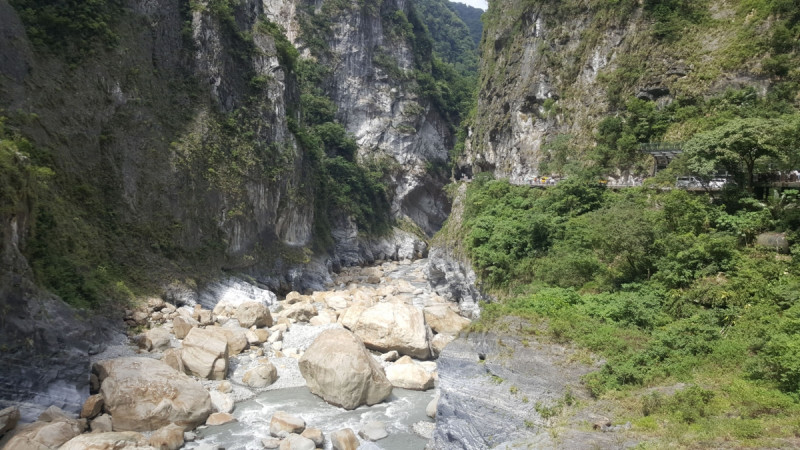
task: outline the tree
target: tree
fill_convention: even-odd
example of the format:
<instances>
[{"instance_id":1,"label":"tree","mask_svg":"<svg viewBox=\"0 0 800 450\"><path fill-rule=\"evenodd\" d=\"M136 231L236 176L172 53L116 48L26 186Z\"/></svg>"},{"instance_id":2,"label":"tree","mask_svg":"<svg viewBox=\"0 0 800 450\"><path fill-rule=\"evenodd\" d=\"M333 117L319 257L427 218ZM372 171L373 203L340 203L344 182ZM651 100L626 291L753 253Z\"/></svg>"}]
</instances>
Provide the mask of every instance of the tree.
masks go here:
<instances>
[{"instance_id":1,"label":"tree","mask_svg":"<svg viewBox=\"0 0 800 450\"><path fill-rule=\"evenodd\" d=\"M770 158L778 158L782 152L780 142L783 128L780 122L772 119L754 118L736 118L710 131L697 134L685 144L685 151L689 157L689 167L696 173L702 176L709 176L720 166L724 167L735 174L744 171L748 191L752 193L754 188L754 175L758 164L765 162Z\"/></svg>"}]
</instances>

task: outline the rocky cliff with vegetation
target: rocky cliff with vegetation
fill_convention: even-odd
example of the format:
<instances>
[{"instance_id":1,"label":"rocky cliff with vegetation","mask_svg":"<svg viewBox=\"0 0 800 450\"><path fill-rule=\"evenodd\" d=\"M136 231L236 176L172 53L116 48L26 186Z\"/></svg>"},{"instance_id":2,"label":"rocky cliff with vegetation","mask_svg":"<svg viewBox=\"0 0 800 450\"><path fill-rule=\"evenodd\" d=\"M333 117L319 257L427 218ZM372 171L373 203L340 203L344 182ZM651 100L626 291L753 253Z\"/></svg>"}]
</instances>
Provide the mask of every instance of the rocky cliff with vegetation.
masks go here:
<instances>
[{"instance_id":1,"label":"rocky cliff with vegetation","mask_svg":"<svg viewBox=\"0 0 800 450\"><path fill-rule=\"evenodd\" d=\"M481 448L502 442L510 433L497 424L521 423L529 436L514 436L507 446L528 445L562 448L624 448L628 446L796 447L797 429L787 425L798 417L797 311L800 200L794 175L800 154L800 15L792 1L556 1L492 1L485 17L477 108L461 129L466 143L458 145L454 173L471 179L452 190L458 208L436 239L432 256L447 248L452 257L473 267L481 287L498 301L483 306L472 336L461 337L444 352L440 364L441 396L435 443L463 448ZM648 174L653 163L640 144L667 143L683 152L664 171L637 186L612 190L604 181ZM537 395L549 381L547 366L565 353L546 356L561 344L579 352L561 366L561 384ZM676 176L694 177L700 187L719 172L727 172L724 185L694 193L676 188ZM465 389L493 393L489 405L461 397ZM527 185L539 176L557 176L561 181L540 188ZM468 383L451 384L459 372L475 374ZM525 359L541 358L533 368L525 369Z\"/></svg>"},{"instance_id":2,"label":"rocky cliff with vegetation","mask_svg":"<svg viewBox=\"0 0 800 450\"><path fill-rule=\"evenodd\" d=\"M792 1L628 1L584 0L561 2L521 0L506 2L492 2L484 17L485 37L481 45L480 91L477 112L468 125L470 137L457 162L463 173L489 171L513 181L528 181L539 175L566 175L570 166L595 164L613 174L642 173L647 164L639 154L639 143L685 141L699 131L710 130L731 116L778 115L790 112L798 101L797 7Z\"/></svg>"},{"instance_id":3,"label":"rocky cliff with vegetation","mask_svg":"<svg viewBox=\"0 0 800 450\"><path fill-rule=\"evenodd\" d=\"M84 354L92 327L74 326L75 336L54 330L68 327L44 314L60 302L46 291L91 315L90 310L120 311L142 295L162 295L176 302L193 302L217 279L242 278L278 292L320 287L340 265L419 256L425 252L424 236L438 230L450 209L442 190L461 96L449 88L461 75L433 56L430 34L412 3L398 0L375 4L352 1L155 1L151 2L3 0L0 4L0 128L2 172L2 354L18 362L37 356L44 367L50 357L77 345ZM24 378L17 365L3 365L3 383ZM66 391L85 389L85 383L70 379ZM9 396L28 398L38 389L34 380L29 391Z\"/></svg>"}]
</instances>

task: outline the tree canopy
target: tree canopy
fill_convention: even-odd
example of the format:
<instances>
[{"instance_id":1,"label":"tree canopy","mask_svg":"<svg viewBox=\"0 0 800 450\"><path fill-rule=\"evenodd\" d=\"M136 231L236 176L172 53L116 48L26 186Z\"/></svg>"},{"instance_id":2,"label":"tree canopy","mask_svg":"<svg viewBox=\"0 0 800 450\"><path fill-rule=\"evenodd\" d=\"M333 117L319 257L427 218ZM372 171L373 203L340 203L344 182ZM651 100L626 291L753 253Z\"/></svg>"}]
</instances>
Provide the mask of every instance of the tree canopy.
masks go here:
<instances>
[{"instance_id":1,"label":"tree canopy","mask_svg":"<svg viewBox=\"0 0 800 450\"><path fill-rule=\"evenodd\" d=\"M740 173L744 175L747 189L753 192L755 173L759 167L772 162L775 168L781 167L795 150L788 147L798 140L794 135L793 120L754 118L736 118L707 132L699 133L686 143L685 150L689 158L689 168L701 176L711 176L720 166L733 173Z\"/></svg>"}]
</instances>

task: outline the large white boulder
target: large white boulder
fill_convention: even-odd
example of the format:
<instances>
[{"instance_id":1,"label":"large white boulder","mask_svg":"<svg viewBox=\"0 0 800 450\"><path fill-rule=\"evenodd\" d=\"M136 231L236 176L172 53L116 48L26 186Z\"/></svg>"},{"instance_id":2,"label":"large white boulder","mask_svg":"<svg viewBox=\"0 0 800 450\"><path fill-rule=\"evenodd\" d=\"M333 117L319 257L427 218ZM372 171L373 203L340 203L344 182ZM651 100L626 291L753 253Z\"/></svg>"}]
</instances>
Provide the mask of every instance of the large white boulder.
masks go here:
<instances>
[{"instance_id":1,"label":"large white boulder","mask_svg":"<svg viewBox=\"0 0 800 450\"><path fill-rule=\"evenodd\" d=\"M424 317L426 322L434 332L455 335L470 324L470 320L461 316L456 312L447 304L438 304L429 306L424 309Z\"/></svg>"},{"instance_id":2,"label":"large white boulder","mask_svg":"<svg viewBox=\"0 0 800 450\"><path fill-rule=\"evenodd\" d=\"M199 326L199 322L193 318L189 316L185 315L179 315L173 319L173 331L176 338L180 339L184 339L191 329Z\"/></svg>"},{"instance_id":3,"label":"large white boulder","mask_svg":"<svg viewBox=\"0 0 800 450\"><path fill-rule=\"evenodd\" d=\"M181 354L184 367L187 373L203 378L218 380L224 379L227 373L228 363L228 343L224 333L210 329L192 328L183 342L183 350Z\"/></svg>"},{"instance_id":4,"label":"large white boulder","mask_svg":"<svg viewBox=\"0 0 800 450\"><path fill-rule=\"evenodd\" d=\"M273 319L267 306L262 303L250 302L244 302L236 309L236 318L243 328L249 328L254 325L259 328L266 327L271 327L273 324Z\"/></svg>"},{"instance_id":5,"label":"large white boulder","mask_svg":"<svg viewBox=\"0 0 800 450\"><path fill-rule=\"evenodd\" d=\"M413 306L402 303L390 303L386 302L377 304L362 312L352 330L363 342L369 348L383 352L395 350L402 354L411 356L420 359L428 359L431 355L423 312Z\"/></svg>"},{"instance_id":6,"label":"large white boulder","mask_svg":"<svg viewBox=\"0 0 800 450\"><path fill-rule=\"evenodd\" d=\"M360 444L356 435L352 429L346 428L347 429L342 429L332 433L330 438L333 450L357 450Z\"/></svg>"},{"instance_id":7,"label":"large white boulder","mask_svg":"<svg viewBox=\"0 0 800 450\"><path fill-rule=\"evenodd\" d=\"M406 356L390 366L386 369L386 375L393 386L406 389L423 391L430 389L434 386L434 379L431 373L427 372L424 368L414 362Z\"/></svg>"},{"instance_id":8,"label":"large white boulder","mask_svg":"<svg viewBox=\"0 0 800 450\"><path fill-rule=\"evenodd\" d=\"M278 411L273 414L270 422L269 431L272 436L280 438L284 438L292 434L297 434L302 433L305 429L305 421L301 418L287 413L283 411Z\"/></svg>"},{"instance_id":9,"label":"large white boulder","mask_svg":"<svg viewBox=\"0 0 800 450\"><path fill-rule=\"evenodd\" d=\"M272 363L267 360L262 360L258 366L246 372L243 377L243 383L254 388L262 388L271 385L278 379L278 375L276 367Z\"/></svg>"},{"instance_id":10,"label":"large white boulder","mask_svg":"<svg viewBox=\"0 0 800 450\"><path fill-rule=\"evenodd\" d=\"M329 329L320 334L299 360L299 368L311 392L321 397L329 403L350 410L364 404L371 405L381 402L391 394L392 386L380 366L371 356L360 339L349 331L342 329Z\"/></svg>"},{"instance_id":11,"label":"large white boulder","mask_svg":"<svg viewBox=\"0 0 800 450\"><path fill-rule=\"evenodd\" d=\"M315 306L309 302L300 302L288 306L277 314L281 318L292 319L298 322L308 322L312 317L316 316L318 312Z\"/></svg>"},{"instance_id":12,"label":"large white boulder","mask_svg":"<svg viewBox=\"0 0 800 450\"><path fill-rule=\"evenodd\" d=\"M211 401L208 393L200 383L183 374L176 371L161 361L147 358L120 358L96 363L94 369L101 382L101 393L104 399L105 409L112 415L114 431L152 431L172 423L189 430L203 423L211 411Z\"/></svg>"}]
</instances>

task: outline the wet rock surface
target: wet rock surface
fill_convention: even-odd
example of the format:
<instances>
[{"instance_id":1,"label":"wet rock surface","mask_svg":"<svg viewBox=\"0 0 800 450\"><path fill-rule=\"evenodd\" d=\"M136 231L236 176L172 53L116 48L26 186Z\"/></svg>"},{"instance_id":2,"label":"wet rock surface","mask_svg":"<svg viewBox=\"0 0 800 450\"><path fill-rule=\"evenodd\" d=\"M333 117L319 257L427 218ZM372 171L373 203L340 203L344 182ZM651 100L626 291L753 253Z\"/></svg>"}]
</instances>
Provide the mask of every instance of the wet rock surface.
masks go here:
<instances>
[{"instance_id":1,"label":"wet rock surface","mask_svg":"<svg viewBox=\"0 0 800 450\"><path fill-rule=\"evenodd\" d=\"M626 435L586 431L583 425L588 418L597 416L581 382L582 376L598 368L598 363L591 364L581 363L574 350L562 345L519 338L522 333L513 331L524 324L512 323L510 334L475 333L455 340L442 353L438 361L440 394L436 410L436 425L433 437L433 448L463 449L510 448L554 448L569 449L624 448L635 446L637 442ZM570 405L578 399L584 400L589 406L570 409ZM556 417L543 417L541 411L557 411Z\"/></svg>"}]
</instances>

